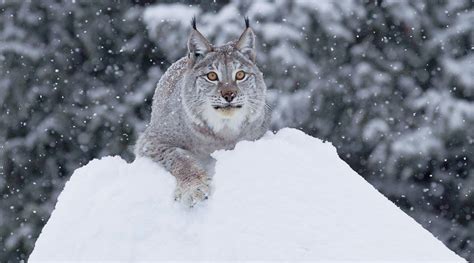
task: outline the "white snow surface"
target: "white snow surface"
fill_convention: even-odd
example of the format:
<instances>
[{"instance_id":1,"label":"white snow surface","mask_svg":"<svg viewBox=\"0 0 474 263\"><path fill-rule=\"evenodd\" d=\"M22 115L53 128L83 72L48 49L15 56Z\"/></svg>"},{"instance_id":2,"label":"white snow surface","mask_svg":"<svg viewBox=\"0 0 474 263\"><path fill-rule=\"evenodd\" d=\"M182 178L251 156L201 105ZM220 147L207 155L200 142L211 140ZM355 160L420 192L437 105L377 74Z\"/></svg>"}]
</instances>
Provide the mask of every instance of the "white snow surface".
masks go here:
<instances>
[{"instance_id":1,"label":"white snow surface","mask_svg":"<svg viewBox=\"0 0 474 263\"><path fill-rule=\"evenodd\" d=\"M333 146L293 129L284 129L275 134L268 134L256 142L242 141L231 151L218 151L212 155L217 160L213 186L214 191L208 200L193 208L186 208L172 199L176 180L160 166L145 158L127 163L119 157L107 157L93 161L81 168L76 170L59 197L56 208L37 241L29 262L76 260L118 260L123 261L166 260L315 260L436 261L462 262L464 261L377 191L339 158Z\"/></svg>"}]
</instances>

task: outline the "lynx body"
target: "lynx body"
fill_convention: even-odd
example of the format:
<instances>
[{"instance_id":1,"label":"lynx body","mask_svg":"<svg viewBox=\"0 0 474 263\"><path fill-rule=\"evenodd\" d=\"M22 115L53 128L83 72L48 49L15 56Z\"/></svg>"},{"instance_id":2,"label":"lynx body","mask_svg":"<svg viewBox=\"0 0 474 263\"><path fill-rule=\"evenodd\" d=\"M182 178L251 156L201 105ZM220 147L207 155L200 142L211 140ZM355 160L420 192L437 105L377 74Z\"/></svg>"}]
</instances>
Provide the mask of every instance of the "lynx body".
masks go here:
<instances>
[{"instance_id":1,"label":"lynx body","mask_svg":"<svg viewBox=\"0 0 474 263\"><path fill-rule=\"evenodd\" d=\"M262 74L255 64L255 36L246 19L246 28L239 39L218 47L212 46L196 28L194 19L188 42L188 55L175 62L160 79L153 98L152 113L150 124L138 140L136 147L136 155L148 157L159 163L177 179L177 188L175 192L175 198L190 206L207 198L210 193L210 184L213 171L213 160L210 155L213 151L221 149L232 149L239 140L258 140L266 131L269 124L269 110L265 102L266 87Z\"/></svg>"}]
</instances>

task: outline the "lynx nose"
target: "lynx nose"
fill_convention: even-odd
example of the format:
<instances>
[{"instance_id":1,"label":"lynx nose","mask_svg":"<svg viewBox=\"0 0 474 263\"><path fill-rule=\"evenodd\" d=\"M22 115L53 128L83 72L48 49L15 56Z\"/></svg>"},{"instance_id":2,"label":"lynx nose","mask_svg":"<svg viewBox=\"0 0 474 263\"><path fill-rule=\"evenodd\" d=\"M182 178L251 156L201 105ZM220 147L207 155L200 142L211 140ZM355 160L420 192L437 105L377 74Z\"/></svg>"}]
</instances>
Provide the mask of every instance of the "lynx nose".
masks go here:
<instances>
[{"instance_id":1,"label":"lynx nose","mask_svg":"<svg viewBox=\"0 0 474 263\"><path fill-rule=\"evenodd\" d=\"M224 89L220 91L221 95L227 102L231 102L236 96L237 92L235 89Z\"/></svg>"}]
</instances>

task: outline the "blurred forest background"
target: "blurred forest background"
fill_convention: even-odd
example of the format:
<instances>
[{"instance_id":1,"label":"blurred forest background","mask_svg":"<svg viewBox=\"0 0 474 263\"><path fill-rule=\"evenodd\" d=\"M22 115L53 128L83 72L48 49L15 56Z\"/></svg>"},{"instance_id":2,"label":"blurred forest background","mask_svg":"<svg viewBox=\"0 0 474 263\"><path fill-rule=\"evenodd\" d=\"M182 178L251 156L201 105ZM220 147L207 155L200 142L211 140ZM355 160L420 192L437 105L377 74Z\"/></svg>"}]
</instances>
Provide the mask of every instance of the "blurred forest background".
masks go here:
<instances>
[{"instance_id":1,"label":"blurred forest background","mask_svg":"<svg viewBox=\"0 0 474 263\"><path fill-rule=\"evenodd\" d=\"M152 96L157 82L168 66L184 54L192 15L198 16L198 28L214 43L221 44L239 36L243 28L243 15L248 15L258 38L258 63L264 72L274 110L273 129L289 126L298 128L316 137L332 142L343 159L370 183L457 253L474 262L474 12L472 0L409 0L267 1L183 1L123 0L119 1L69 0L0 0L0 262L14 262L27 259L36 239L54 207L58 195L73 171L93 158L109 155L119 155L131 161L133 144L149 120Z\"/></svg>"}]
</instances>

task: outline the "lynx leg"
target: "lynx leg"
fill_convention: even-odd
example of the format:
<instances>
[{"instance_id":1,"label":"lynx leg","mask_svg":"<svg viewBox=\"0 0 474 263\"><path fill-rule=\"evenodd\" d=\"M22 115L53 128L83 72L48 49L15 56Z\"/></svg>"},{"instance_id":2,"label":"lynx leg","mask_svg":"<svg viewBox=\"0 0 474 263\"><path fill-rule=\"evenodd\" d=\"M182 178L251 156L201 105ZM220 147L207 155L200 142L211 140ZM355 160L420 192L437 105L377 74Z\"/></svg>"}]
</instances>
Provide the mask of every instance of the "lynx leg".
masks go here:
<instances>
[{"instance_id":1,"label":"lynx leg","mask_svg":"<svg viewBox=\"0 0 474 263\"><path fill-rule=\"evenodd\" d=\"M207 199L210 193L210 179L204 166L194 154L184 149L162 144L149 144L144 147L140 147L138 154L142 156L146 156L161 164L167 170L176 178L177 184L175 192L175 200L179 201L188 206L192 207L199 202Z\"/></svg>"}]
</instances>

